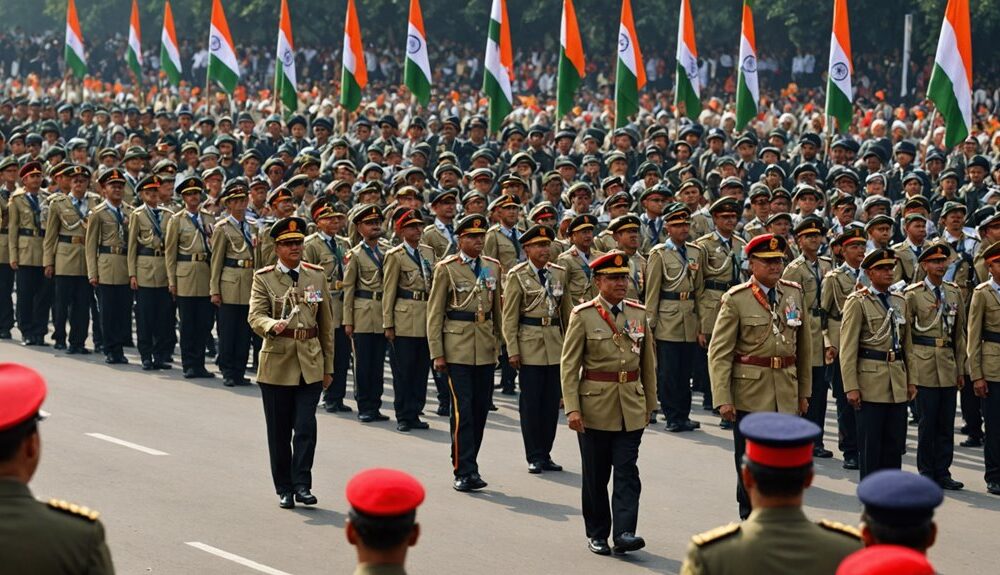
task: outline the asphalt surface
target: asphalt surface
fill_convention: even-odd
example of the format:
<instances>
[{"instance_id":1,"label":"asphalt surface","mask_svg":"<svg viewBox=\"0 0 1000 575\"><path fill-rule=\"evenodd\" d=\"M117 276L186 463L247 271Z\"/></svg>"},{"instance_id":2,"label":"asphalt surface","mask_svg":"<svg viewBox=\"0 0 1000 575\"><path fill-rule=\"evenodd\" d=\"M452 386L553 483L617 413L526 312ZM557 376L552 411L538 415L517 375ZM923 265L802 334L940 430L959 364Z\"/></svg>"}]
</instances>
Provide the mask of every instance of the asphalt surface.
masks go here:
<instances>
[{"instance_id":1,"label":"asphalt surface","mask_svg":"<svg viewBox=\"0 0 1000 575\"><path fill-rule=\"evenodd\" d=\"M647 549L622 557L599 557L587 552L580 507L580 463L576 438L562 420L552 458L566 468L565 472L528 475L519 428L516 398L496 394L499 411L491 413L480 460L481 473L490 486L476 495L452 491L447 418L434 416L433 382L426 412L431 430L397 433L394 421L361 425L352 414L317 413L319 440L313 472L317 507L280 510L270 481L263 413L257 387L225 388L220 380L183 380L180 371L141 372L133 349L130 366L105 366L102 355L67 356L50 348L22 347L15 341L0 342L0 361L21 361L39 370L47 378L50 393L43 408L52 415L42 424L43 462L31 485L36 498L57 497L100 510L118 574L226 574L259 573L299 575L352 572L356 557L343 532L346 517L345 484L354 473L367 467L388 466L404 469L422 480L428 496L418 515L423 534L407 560L410 573L538 573L678 573L691 535L738 519L730 433L719 429L717 419L701 409L698 393L693 417L702 423L701 431L677 434L664 432L662 423L644 433L639 462L643 488L638 533L646 538ZM929 556L940 572L948 574L990 573L996 568L996 531L1000 521L1000 498L984 493L982 449L956 448L953 477L966 483L966 491L948 494L938 513L939 536ZM861 510L854 495L858 473L842 470L839 452L834 459L816 461L817 477L806 498L808 516L856 524ZM914 471L916 429L911 426L903 468ZM828 411L827 448L836 449L834 409ZM387 365L383 412L391 416L391 388Z\"/></svg>"}]
</instances>

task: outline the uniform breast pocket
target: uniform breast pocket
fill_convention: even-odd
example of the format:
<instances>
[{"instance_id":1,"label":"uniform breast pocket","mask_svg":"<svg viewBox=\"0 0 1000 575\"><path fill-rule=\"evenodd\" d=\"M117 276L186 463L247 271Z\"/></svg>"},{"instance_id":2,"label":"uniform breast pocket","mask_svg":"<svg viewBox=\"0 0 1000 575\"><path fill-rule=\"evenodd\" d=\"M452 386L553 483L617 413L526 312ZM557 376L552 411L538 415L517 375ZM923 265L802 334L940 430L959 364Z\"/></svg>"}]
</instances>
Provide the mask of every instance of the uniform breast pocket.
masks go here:
<instances>
[{"instance_id":1,"label":"uniform breast pocket","mask_svg":"<svg viewBox=\"0 0 1000 575\"><path fill-rule=\"evenodd\" d=\"M770 329L771 321L769 317L763 316L748 316L740 319L740 331L741 339L748 342L759 342L765 338Z\"/></svg>"}]
</instances>

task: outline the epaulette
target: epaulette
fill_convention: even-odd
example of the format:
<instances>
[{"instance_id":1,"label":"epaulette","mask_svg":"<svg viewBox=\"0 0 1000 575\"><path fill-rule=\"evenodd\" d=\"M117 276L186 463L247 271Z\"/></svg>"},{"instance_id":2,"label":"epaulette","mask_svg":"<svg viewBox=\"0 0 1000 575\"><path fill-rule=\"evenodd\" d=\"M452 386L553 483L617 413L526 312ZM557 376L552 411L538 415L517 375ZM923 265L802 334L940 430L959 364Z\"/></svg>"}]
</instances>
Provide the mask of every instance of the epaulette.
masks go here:
<instances>
[{"instance_id":1,"label":"epaulette","mask_svg":"<svg viewBox=\"0 0 1000 575\"><path fill-rule=\"evenodd\" d=\"M752 285L752 281L748 280L749 281L736 285L729 289L727 293L733 294L748 288Z\"/></svg>"},{"instance_id":2,"label":"epaulette","mask_svg":"<svg viewBox=\"0 0 1000 575\"><path fill-rule=\"evenodd\" d=\"M832 263L833 259L828 256L824 256L820 255L822 256L818 256L818 259L824 261Z\"/></svg>"},{"instance_id":3,"label":"epaulette","mask_svg":"<svg viewBox=\"0 0 1000 575\"><path fill-rule=\"evenodd\" d=\"M48 197L46 201L47 201L51 204L59 201L68 200L69 196L63 192L60 191L53 194Z\"/></svg>"},{"instance_id":4,"label":"epaulette","mask_svg":"<svg viewBox=\"0 0 1000 575\"><path fill-rule=\"evenodd\" d=\"M319 271L324 271L324 268L320 266L307 262L303 261L299 263L301 265L307 269L309 269Z\"/></svg>"},{"instance_id":5,"label":"epaulette","mask_svg":"<svg viewBox=\"0 0 1000 575\"><path fill-rule=\"evenodd\" d=\"M943 283L952 287L961 289L960 288L960 286L956 283L952 281L944 280Z\"/></svg>"},{"instance_id":6,"label":"epaulette","mask_svg":"<svg viewBox=\"0 0 1000 575\"><path fill-rule=\"evenodd\" d=\"M561 265L553 263L550 262L548 265L549 267L563 271L565 271L565 267Z\"/></svg>"},{"instance_id":7,"label":"epaulette","mask_svg":"<svg viewBox=\"0 0 1000 575\"><path fill-rule=\"evenodd\" d=\"M986 281L981 283L974 288L975 291L978 291L988 289L992 289L990 281Z\"/></svg>"},{"instance_id":8,"label":"epaulette","mask_svg":"<svg viewBox=\"0 0 1000 575\"><path fill-rule=\"evenodd\" d=\"M519 263L510 268L511 269L507 272L510 273L514 273L527 266L529 262L526 260L524 261Z\"/></svg>"},{"instance_id":9,"label":"epaulette","mask_svg":"<svg viewBox=\"0 0 1000 575\"><path fill-rule=\"evenodd\" d=\"M872 294L867 287L863 286L854 291L848 295L848 298L855 297L864 297Z\"/></svg>"},{"instance_id":10,"label":"epaulette","mask_svg":"<svg viewBox=\"0 0 1000 575\"><path fill-rule=\"evenodd\" d=\"M779 279L779 283L783 285L789 286L801 290L802 288L800 284L796 282L789 280L783 279Z\"/></svg>"},{"instance_id":11,"label":"epaulette","mask_svg":"<svg viewBox=\"0 0 1000 575\"><path fill-rule=\"evenodd\" d=\"M97 213L99 211L106 210L108 206L105 202L101 202L100 204L93 209L93 213Z\"/></svg>"},{"instance_id":12,"label":"epaulette","mask_svg":"<svg viewBox=\"0 0 1000 575\"><path fill-rule=\"evenodd\" d=\"M482 255L481 254L481 258L485 260L493 263L499 266L500 264L499 260L493 258L488 256Z\"/></svg>"},{"instance_id":13,"label":"epaulette","mask_svg":"<svg viewBox=\"0 0 1000 575\"><path fill-rule=\"evenodd\" d=\"M259 269L255 272L255 275L258 275L269 272L275 269L277 267L274 265L269 265L263 267Z\"/></svg>"},{"instance_id":14,"label":"epaulette","mask_svg":"<svg viewBox=\"0 0 1000 575\"><path fill-rule=\"evenodd\" d=\"M597 299L596 298L586 302L576 305L573 309L571 313L576 314L582 310L587 308L592 307L596 304Z\"/></svg>"},{"instance_id":15,"label":"epaulette","mask_svg":"<svg viewBox=\"0 0 1000 575\"><path fill-rule=\"evenodd\" d=\"M695 249L700 250L702 249L702 246L692 242L685 242L686 247Z\"/></svg>"},{"instance_id":16,"label":"epaulette","mask_svg":"<svg viewBox=\"0 0 1000 575\"><path fill-rule=\"evenodd\" d=\"M499 230L500 226L500 224L499 223L495 223L487 229L487 233L490 232Z\"/></svg>"},{"instance_id":17,"label":"epaulette","mask_svg":"<svg viewBox=\"0 0 1000 575\"><path fill-rule=\"evenodd\" d=\"M446 257L438 262L435 267L450 263L456 260L460 259L458 254L453 254Z\"/></svg>"},{"instance_id":18,"label":"epaulette","mask_svg":"<svg viewBox=\"0 0 1000 575\"><path fill-rule=\"evenodd\" d=\"M839 270L840 272L839 268L835 268L825 273L824 275L824 279L828 277L837 277Z\"/></svg>"},{"instance_id":19,"label":"epaulette","mask_svg":"<svg viewBox=\"0 0 1000 575\"><path fill-rule=\"evenodd\" d=\"M96 521L101 513L83 506L76 505L64 500L56 499L49 499L48 506L53 509L90 520L91 521Z\"/></svg>"},{"instance_id":20,"label":"epaulette","mask_svg":"<svg viewBox=\"0 0 1000 575\"><path fill-rule=\"evenodd\" d=\"M861 533L857 528L840 522L822 519L816 523L821 527L829 531L835 532L860 540L861 538Z\"/></svg>"},{"instance_id":21,"label":"epaulette","mask_svg":"<svg viewBox=\"0 0 1000 575\"><path fill-rule=\"evenodd\" d=\"M19 188L12 193L9 198L11 200L15 198L26 194L27 193L25 189L23 188Z\"/></svg>"},{"instance_id":22,"label":"epaulette","mask_svg":"<svg viewBox=\"0 0 1000 575\"><path fill-rule=\"evenodd\" d=\"M215 229L219 230L220 229L229 221L229 218L223 218L214 224Z\"/></svg>"},{"instance_id":23,"label":"epaulette","mask_svg":"<svg viewBox=\"0 0 1000 575\"><path fill-rule=\"evenodd\" d=\"M710 530L693 536L692 541L695 545L701 547L721 540L731 536L739 532L741 528L740 523L730 523L730 524L712 529Z\"/></svg>"},{"instance_id":24,"label":"epaulette","mask_svg":"<svg viewBox=\"0 0 1000 575\"><path fill-rule=\"evenodd\" d=\"M398 252L404 248L402 243L390 249L386 252L386 255L392 254Z\"/></svg>"},{"instance_id":25,"label":"epaulette","mask_svg":"<svg viewBox=\"0 0 1000 575\"><path fill-rule=\"evenodd\" d=\"M624 300L623 300L625 304L631 307L639 309L644 311L646 309L645 306L637 302L628 299Z\"/></svg>"},{"instance_id":26,"label":"epaulette","mask_svg":"<svg viewBox=\"0 0 1000 575\"><path fill-rule=\"evenodd\" d=\"M913 283L907 286L902 290L905 292L909 292L917 289L923 286L925 284L922 282L916 282L918 283Z\"/></svg>"},{"instance_id":27,"label":"epaulette","mask_svg":"<svg viewBox=\"0 0 1000 575\"><path fill-rule=\"evenodd\" d=\"M714 237L714 232L709 232L696 239L696 242L701 242L699 241L710 239L708 238Z\"/></svg>"}]
</instances>

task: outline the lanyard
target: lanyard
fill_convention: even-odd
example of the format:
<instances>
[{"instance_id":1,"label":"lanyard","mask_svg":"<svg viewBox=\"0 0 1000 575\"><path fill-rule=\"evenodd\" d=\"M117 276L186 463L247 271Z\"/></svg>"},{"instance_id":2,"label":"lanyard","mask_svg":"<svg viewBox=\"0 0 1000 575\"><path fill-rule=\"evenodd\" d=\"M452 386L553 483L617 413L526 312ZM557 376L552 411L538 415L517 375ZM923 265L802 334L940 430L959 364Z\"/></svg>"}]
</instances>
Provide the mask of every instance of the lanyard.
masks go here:
<instances>
[{"instance_id":1,"label":"lanyard","mask_svg":"<svg viewBox=\"0 0 1000 575\"><path fill-rule=\"evenodd\" d=\"M149 208L147 205L147 211L149 219L152 224L154 231L158 238L163 238L162 230L159 221L158 212L157 214L156 208Z\"/></svg>"},{"instance_id":2,"label":"lanyard","mask_svg":"<svg viewBox=\"0 0 1000 575\"><path fill-rule=\"evenodd\" d=\"M377 255L377 246L374 250L366 243L362 244L363 249L372 261L375 263L379 270L383 269L382 268L382 263L381 258Z\"/></svg>"}]
</instances>

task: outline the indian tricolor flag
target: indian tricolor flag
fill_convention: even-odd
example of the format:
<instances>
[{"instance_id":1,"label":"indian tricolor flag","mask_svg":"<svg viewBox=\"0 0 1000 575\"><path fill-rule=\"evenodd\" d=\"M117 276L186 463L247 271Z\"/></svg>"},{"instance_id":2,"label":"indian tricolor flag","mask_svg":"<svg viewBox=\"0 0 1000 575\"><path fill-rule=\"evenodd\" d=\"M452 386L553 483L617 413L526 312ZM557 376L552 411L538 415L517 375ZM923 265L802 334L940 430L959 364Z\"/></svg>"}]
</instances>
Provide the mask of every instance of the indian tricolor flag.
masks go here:
<instances>
[{"instance_id":1,"label":"indian tricolor flag","mask_svg":"<svg viewBox=\"0 0 1000 575\"><path fill-rule=\"evenodd\" d=\"M128 65L135 76L136 82L141 82L143 61L142 58L140 24L137 0L133 0L132 3L128 41L127 59Z\"/></svg>"},{"instance_id":2,"label":"indian tricolor flag","mask_svg":"<svg viewBox=\"0 0 1000 575\"><path fill-rule=\"evenodd\" d=\"M700 79L694 25L691 11L690 0L681 0L677 49L675 104L687 118L696 119L701 113L700 93Z\"/></svg>"},{"instance_id":3,"label":"indian tricolor flag","mask_svg":"<svg viewBox=\"0 0 1000 575\"><path fill-rule=\"evenodd\" d=\"M564 0L561 21L560 42L561 46L558 68L557 93L557 111L560 118L566 116L573 107L575 93L585 74L585 62L578 24L572 0Z\"/></svg>"},{"instance_id":4,"label":"indian tricolor flag","mask_svg":"<svg viewBox=\"0 0 1000 575\"><path fill-rule=\"evenodd\" d=\"M969 4L968 0L949 0L947 5L937 48L934 67L927 90L928 97L934 102L946 125L945 145L950 147L959 144L970 134L972 115L972 59Z\"/></svg>"},{"instance_id":5,"label":"indian tricolor flag","mask_svg":"<svg viewBox=\"0 0 1000 575\"><path fill-rule=\"evenodd\" d=\"M623 0L618 41L618 52L615 94L615 128L629 124L629 117L638 113L638 93L646 85L646 76L633 18L630 0Z\"/></svg>"},{"instance_id":6,"label":"indian tricolor flag","mask_svg":"<svg viewBox=\"0 0 1000 575\"><path fill-rule=\"evenodd\" d=\"M837 131L844 132L849 128L853 114L852 62L849 24L847 6L847 0L834 0L834 10L833 27L831 37L826 106L826 116L837 120Z\"/></svg>"},{"instance_id":7,"label":"indian tricolor flag","mask_svg":"<svg viewBox=\"0 0 1000 575\"><path fill-rule=\"evenodd\" d=\"M77 78L81 78L87 74L87 67L83 41L76 10L74 0L69 0L67 11L65 51L64 57L67 69L72 71Z\"/></svg>"},{"instance_id":8,"label":"indian tricolor flag","mask_svg":"<svg viewBox=\"0 0 1000 575\"><path fill-rule=\"evenodd\" d=\"M161 35L161 67L171 85L178 86L181 79L182 67L171 7L169 1L165 3L163 29Z\"/></svg>"},{"instance_id":9,"label":"indian tricolor flag","mask_svg":"<svg viewBox=\"0 0 1000 575\"><path fill-rule=\"evenodd\" d=\"M348 0L343 43L342 72L340 103L347 109L352 111L359 106L361 99L361 92L367 84L367 72L360 27L353 0Z\"/></svg>"},{"instance_id":10,"label":"indian tricolor flag","mask_svg":"<svg viewBox=\"0 0 1000 575\"><path fill-rule=\"evenodd\" d=\"M513 53L505 0L493 0L489 24L485 60L483 91L489 99L489 129L491 133L498 131L503 121L513 109L512 83L513 79Z\"/></svg>"},{"instance_id":11,"label":"indian tricolor flag","mask_svg":"<svg viewBox=\"0 0 1000 575\"><path fill-rule=\"evenodd\" d=\"M430 97L431 73L430 69L426 38L419 0L410 0L407 43L404 71L404 83L420 104L427 107Z\"/></svg>"},{"instance_id":12,"label":"indian tricolor flag","mask_svg":"<svg viewBox=\"0 0 1000 575\"><path fill-rule=\"evenodd\" d=\"M240 80L240 72L233 42L220 0L213 0L209 42L209 61L207 75L209 82L216 81L227 93L232 94Z\"/></svg>"},{"instance_id":13,"label":"indian tricolor flag","mask_svg":"<svg viewBox=\"0 0 1000 575\"><path fill-rule=\"evenodd\" d=\"M298 106L295 52L293 43L291 23L287 0L282 0L278 34L275 70L275 93L279 98L286 114L294 113Z\"/></svg>"},{"instance_id":14,"label":"indian tricolor flag","mask_svg":"<svg viewBox=\"0 0 1000 575\"><path fill-rule=\"evenodd\" d=\"M739 52L739 67L736 100L736 130L742 130L757 114L757 108L760 98L758 81L756 47L752 8L753 0L743 0L742 27Z\"/></svg>"}]
</instances>

